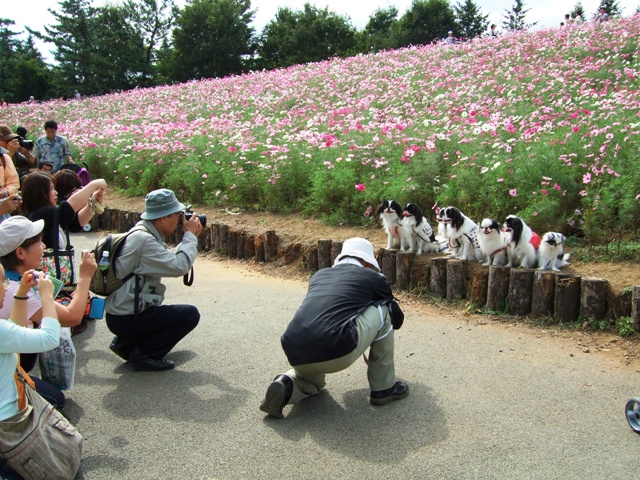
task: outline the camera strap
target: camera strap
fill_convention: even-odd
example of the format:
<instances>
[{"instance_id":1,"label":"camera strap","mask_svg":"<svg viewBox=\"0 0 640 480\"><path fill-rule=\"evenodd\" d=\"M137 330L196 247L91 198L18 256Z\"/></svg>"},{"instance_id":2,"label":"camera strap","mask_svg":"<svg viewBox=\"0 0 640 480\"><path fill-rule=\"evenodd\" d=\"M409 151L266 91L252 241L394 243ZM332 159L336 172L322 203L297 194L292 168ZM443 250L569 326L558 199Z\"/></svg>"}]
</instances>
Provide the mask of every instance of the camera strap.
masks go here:
<instances>
[{"instance_id":1,"label":"camera strap","mask_svg":"<svg viewBox=\"0 0 640 480\"><path fill-rule=\"evenodd\" d=\"M190 272L184 275L183 278L183 282L185 286L192 286L194 278L194 270L192 265Z\"/></svg>"}]
</instances>

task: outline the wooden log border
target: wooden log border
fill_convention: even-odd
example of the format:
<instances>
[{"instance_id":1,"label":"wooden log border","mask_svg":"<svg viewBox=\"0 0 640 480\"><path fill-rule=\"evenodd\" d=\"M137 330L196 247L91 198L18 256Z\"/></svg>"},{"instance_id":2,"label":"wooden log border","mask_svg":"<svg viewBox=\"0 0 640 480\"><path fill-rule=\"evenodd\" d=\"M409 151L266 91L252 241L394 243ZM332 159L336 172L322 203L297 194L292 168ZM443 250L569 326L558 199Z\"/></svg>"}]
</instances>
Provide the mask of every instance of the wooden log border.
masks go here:
<instances>
[{"instance_id":1,"label":"wooden log border","mask_svg":"<svg viewBox=\"0 0 640 480\"><path fill-rule=\"evenodd\" d=\"M588 278L549 271L528 271L503 267L483 267L474 278L468 278L468 262L444 257L423 258L412 253L379 248L375 253L382 272L397 290L420 289L437 298L445 298L450 302L461 300L483 305L491 311L504 311L517 316L545 316L560 323L610 318L631 317L636 331L640 331L640 286L634 286L618 295L612 292L607 280ZM303 267L310 272L331 267L342 248L342 242L328 239L318 240L316 245L295 244L287 246L282 245L276 232L271 229L260 234L250 233L222 223L207 224L198 241L199 252L210 252L236 259L261 263L280 261L289 265L300 259ZM140 213L107 208L103 214L92 219L90 223L92 230L124 232L140 220ZM168 243L177 243L182 236L180 232L166 239Z\"/></svg>"}]
</instances>

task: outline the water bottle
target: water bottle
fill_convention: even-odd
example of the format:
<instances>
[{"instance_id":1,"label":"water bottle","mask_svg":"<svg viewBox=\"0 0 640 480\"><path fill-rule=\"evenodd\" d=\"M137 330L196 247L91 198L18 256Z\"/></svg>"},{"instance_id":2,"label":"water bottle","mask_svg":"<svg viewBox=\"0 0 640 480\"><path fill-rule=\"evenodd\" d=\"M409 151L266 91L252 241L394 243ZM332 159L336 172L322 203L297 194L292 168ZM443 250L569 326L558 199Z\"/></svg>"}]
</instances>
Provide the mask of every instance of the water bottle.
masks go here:
<instances>
[{"instance_id":1,"label":"water bottle","mask_svg":"<svg viewBox=\"0 0 640 480\"><path fill-rule=\"evenodd\" d=\"M107 250L103 251L102 256L98 264L100 270L104 272L108 270L110 266L109 252L110 251Z\"/></svg>"}]
</instances>

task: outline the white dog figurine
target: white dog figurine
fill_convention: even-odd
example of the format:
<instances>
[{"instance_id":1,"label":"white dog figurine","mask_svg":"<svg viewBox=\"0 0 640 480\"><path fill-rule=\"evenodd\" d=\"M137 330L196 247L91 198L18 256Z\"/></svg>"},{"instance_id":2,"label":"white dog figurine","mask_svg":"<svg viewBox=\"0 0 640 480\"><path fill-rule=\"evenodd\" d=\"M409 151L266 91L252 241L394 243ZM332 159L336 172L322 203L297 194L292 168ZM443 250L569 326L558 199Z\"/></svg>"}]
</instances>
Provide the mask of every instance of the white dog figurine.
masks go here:
<instances>
[{"instance_id":1,"label":"white dog figurine","mask_svg":"<svg viewBox=\"0 0 640 480\"><path fill-rule=\"evenodd\" d=\"M540 237L531 230L522 219L514 215L509 215L503 225L508 262L506 266L513 267L534 268L536 265L537 249L540 244Z\"/></svg>"},{"instance_id":2,"label":"white dog figurine","mask_svg":"<svg viewBox=\"0 0 640 480\"><path fill-rule=\"evenodd\" d=\"M504 243L504 237L500 226L497 221L489 218L484 218L479 224L478 241L483 257L480 261L484 260L483 266L487 266L491 265L498 266L503 266L507 264L507 260L506 247Z\"/></svg>"},{"instance_id":3,"label":"white dog figurine","mask_svg":"<svg viewBox=\"0 0 640 480\"><path fill-rule=\"evenodd\" d=\"M405 250L407 246L412 251L417 251L417 255L429 251L438 251L440 246L435 236L433 229L416 204L408 203L405 207L403 213L404 218L403 227L403 233L401 233L401 250Z\"/></svg>"},{"instance_id":4,"label":"white dog figurine","mask_svg":"<svg viewBox=\"0 0 640 480\"><path fill-rule=\"evenodd\" d=\"M548 232L543 235L538 252L538 260L540 270L545 270L550 269L554 271L558 271L563 267L568 265L570 254L564 254L563 244L566 238L561 233L553 232Z\"/></svg>"},{"instance_id":5,"label":"white dog figurine","mask_svg":"<svg viewBox=\"0 0 640 480\"><path fill-rule=\"evenodd\" d=\"M387 249L397 249L401 244L401 231L403 224L403 208L394 200L384 200L378 207L375 214L381 219L384 229L388 237L388 244Z\"/></svg>"}]
</instances>

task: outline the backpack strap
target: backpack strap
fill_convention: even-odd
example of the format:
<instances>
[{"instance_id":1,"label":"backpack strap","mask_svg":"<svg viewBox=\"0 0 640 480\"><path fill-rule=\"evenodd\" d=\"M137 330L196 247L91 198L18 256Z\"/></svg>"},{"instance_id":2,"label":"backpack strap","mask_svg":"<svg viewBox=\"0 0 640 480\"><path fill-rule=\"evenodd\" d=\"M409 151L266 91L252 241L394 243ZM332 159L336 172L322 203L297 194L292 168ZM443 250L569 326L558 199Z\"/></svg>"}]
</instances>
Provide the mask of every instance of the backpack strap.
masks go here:
<instances>
[{"instance_id":1,"label":"backpack strap","mask_svg":"<svg viewBox=\"0 0 640 480\"><path fill-rule=\"evenodd\" d=\"M134 282L134 318L137 319L139 312L140 307L139 304L139 299L141 291L141 288L139 284L140 275L133 272L131 272L122 279L123 283L125 283L133 277L135 277ZM127 237L132 233L136 231L143 231L153 236L149 230L143 225L137 225L128 231ZM114 271L115 269L115 251L114 253ZM124 241L119 245L124 247Z\"/></svg>"}]
</instances>

